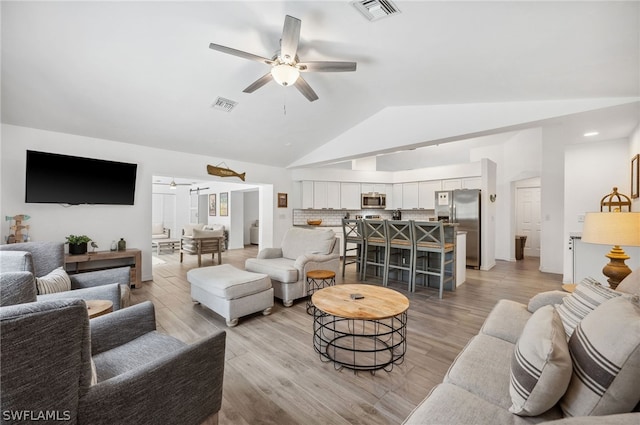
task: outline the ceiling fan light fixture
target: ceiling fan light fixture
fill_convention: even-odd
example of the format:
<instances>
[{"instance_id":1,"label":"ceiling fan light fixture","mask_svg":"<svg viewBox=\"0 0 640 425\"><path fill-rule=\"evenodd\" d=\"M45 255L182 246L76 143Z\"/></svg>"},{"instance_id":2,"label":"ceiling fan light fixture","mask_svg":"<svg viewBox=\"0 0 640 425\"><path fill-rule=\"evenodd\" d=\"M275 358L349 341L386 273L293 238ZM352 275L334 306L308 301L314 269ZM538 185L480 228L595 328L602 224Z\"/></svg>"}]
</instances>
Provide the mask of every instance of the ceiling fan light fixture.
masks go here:
<instances>
[{"instance_id":1,"label":"ceiling fan light fixture","mask_svg":"<svg viewBox=\"0 0 640 425\"><path fill-rule=\"evenodd\" d=\"M272 67L271 72L272 76L277 83L283 86L288 86L294 84L297 80L300 74L299 70L293 66L286 64L280 64Z\"/></svg>"}]
</instances>

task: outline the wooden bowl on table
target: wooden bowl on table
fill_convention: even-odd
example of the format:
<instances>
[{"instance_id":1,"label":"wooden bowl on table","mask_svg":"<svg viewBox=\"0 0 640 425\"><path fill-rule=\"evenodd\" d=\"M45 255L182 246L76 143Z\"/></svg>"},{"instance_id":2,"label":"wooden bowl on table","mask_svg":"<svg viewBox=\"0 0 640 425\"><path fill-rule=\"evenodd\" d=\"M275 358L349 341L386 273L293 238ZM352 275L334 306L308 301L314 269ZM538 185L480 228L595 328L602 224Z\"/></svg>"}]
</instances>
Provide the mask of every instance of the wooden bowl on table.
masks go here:
<instances>
[{"instance_id":1,"label":"wooden bowl on table","mask_svg":"<svg viewBox=\"0 0 640 425\"><path fill-rule=\"evenodd\" d=\"M316 226L321 224L322 223L322 219L308 219L307 222L308 225L312 225Z\"/></svg>"}]
</instances>

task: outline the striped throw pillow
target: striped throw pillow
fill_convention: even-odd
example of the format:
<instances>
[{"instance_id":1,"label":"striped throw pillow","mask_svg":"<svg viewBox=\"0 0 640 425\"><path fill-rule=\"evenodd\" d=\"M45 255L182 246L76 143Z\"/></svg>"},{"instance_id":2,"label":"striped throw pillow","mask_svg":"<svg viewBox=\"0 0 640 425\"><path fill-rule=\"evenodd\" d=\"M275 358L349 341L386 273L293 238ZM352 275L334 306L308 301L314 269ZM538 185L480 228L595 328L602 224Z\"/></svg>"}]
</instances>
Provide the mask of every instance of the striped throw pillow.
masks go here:
<instances>
[{"instance_id":1,"label":"striped throw pillow","mask_svg":"<svg viewBox=\"0 0 640 425\"><path fill-rule=\"evenodd\" d=\"M637 297L628 297L624 296L609 300L602 304L580 322L568 343L573 365L573 374L568 388L560 403L561 408L566 416L597 416L631 412L640 400L640 308Z\"/></svg>"},{"instance_id":2,"label":"striped throw pillow","mask_svg":"<svg viewBox=\"0 0 640 425\"><path fill-rule=\"evenodd\" d=\"M65 270L61 267L58 267L45 276L36 278L37 292L40 295L67 291L71 290L71 282L69 277Z\"/></svg>"},{"instance_id":3,"label":"striped throw pillow","mask_svg":"<svg viewBox=\"0 0 640 425\"><path fill-rule=\"evenodd\" d=\"M564 298L561 304L556 305L556 307L564 326L567 338L568 340L574 331L575 327L591 312L602 303L612 298L621 296L622 294L602 285L592 278L586 278L578 284L572 294Z\"/></svg>"},{"instance_id":4,"label":"striped throw pillow","mask_svg":"<svg viewBox=\"0 0 640 425\"><path fill-rule=\"evenodd\" d=\"M556 404L564 394L570 381L572 374L571 360L562 321L552 305L548 305L538 309L528 320L519 339L516 344L511 364L509 393L512 401L512 405L509 411L520 416L536 416L548 410Z\"/></svg>"}]
</instances>

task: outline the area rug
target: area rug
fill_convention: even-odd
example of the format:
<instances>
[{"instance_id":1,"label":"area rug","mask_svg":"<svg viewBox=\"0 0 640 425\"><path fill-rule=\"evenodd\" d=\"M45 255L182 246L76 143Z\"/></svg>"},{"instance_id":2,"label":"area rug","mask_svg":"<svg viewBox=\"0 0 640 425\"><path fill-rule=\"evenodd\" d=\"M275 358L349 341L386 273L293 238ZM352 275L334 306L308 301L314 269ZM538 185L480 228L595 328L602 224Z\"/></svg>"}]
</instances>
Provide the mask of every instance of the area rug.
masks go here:
<instances>
[{"instance_id":1,"label":"area rug","mask_svg":"<svg viewBox=\"0 0 640 425\"><path fill-rule=\"evenodd\" d=\"M152 256L152 265L157 265L166 263L167 262L155 256Z\"/></svg>"}]
</instances>

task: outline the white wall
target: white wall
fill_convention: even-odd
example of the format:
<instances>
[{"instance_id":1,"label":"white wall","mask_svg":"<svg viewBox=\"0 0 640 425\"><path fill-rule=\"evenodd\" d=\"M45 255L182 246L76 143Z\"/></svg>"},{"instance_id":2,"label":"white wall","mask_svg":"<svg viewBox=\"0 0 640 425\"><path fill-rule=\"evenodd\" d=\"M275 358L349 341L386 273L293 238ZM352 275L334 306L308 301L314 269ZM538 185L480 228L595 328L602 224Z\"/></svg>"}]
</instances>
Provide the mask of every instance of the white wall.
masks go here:
<instances>
[{"instance_id":1,"label":"white wall","mask_svg":"<svg viewBox=\"0 0 640 425\"><path fill-rule=\"evenodd\" d=\"M3 124L1 128L2 143L1 148L0 215L28 214L32 217L29 221L32 240L63 240L70 233L84 233L96 241L100 247L108 247L113 239L125 238L128 246L143 249L142 280L151 280L151 199L153 175L178 175L199 180L211 178L206 172L206 164L219 164L223 159L159 149L106 140ZM25 204L24 199L25 153L27 149L137 163L138 169L134 206L93 206L83 205L68 207L55 204ZM290 172L285 169L227 160L228 167L241 172L247 172L247 182L260 186L264 195L260 197L260 219L262 226L262 242L264 247L279 246L285 232L291 225L291 213L281 209L274 215L275 192L291 193L292 186ZM9 234L9 222L2 221L2 235Z\"/></svg>"},{"instance_id":2,"label":"white wall","mask_svg":"<svg viewBox=\"0 0 640 425\"><path fill-rule=\"evenodd\" d=\"M600 212L600 201L606 195L612 192L613 186L618 187L618 191L628 196L630 192L630 161L628 152L629 140L625 139L578 144L567 146L565 154L564 231L565 248L564 255L564 282L573 282L572 269L572 255L568 248L569 234L574 233L581 233L583 229L583 219L586 212ZM607 262L603 259L603 265Z\"/></svg>"},{"instance_id":3,"label":"white wall","mask_svg":"<svg viewBox=\"0 0 640 425\"><path fill-rule=\"evenodd\" d=\"M502 260L514 260L514 243L515 228L513 183L526 178L539 177L542 160L542 135L540 127L514 133L504 144L476 148L471 151L471 160L475 161L481 158L488 158L497 164L496 175L495 230L495 258Z\"/></svg>"},{"instance_id":4,"label":"white wall","mask_svg":"<svg viewBox=\"0 0 640 425\"><path fill-rule=\"evenodd\" d=\"M635 155L640 154L640 124L635 130L633 134L630 139L629 148L629 162ZM640 210L640 198L632 199L632 210L636 212Z\"/></svg>"}]
</instances>

